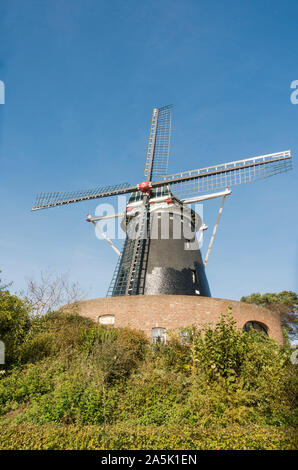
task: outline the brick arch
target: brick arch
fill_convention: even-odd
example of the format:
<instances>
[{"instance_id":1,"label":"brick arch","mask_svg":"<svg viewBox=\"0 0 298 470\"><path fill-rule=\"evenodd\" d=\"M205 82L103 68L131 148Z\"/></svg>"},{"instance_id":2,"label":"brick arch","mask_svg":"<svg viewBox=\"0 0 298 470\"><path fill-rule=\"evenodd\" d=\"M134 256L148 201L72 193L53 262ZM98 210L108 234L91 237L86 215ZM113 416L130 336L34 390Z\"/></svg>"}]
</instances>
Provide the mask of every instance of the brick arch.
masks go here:
<instances>
[{"instance_id":1,"label":"brick arch","mask_svg":"<svg viewBox=\"0 0 298 470\"><path fill-rule=\"evenodd\" d=\"M245 328L248 323L255 323L261 326L261 328L263 328L268 335L269 337L269 329L268 325L267 325L264 323L260 321L254 320L249 320L245 322L243 327L244 331L246 328Z\"/></svg>"}]
</instances>

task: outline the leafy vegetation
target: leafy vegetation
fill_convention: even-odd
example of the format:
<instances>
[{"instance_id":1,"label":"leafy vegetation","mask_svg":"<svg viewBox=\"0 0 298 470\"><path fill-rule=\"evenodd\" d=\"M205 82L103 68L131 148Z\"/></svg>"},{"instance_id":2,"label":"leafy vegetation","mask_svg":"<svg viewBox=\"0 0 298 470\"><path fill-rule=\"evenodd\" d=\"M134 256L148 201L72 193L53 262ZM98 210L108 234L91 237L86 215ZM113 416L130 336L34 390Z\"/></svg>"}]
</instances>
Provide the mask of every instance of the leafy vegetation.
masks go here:
<instances>
[{"instance_id":1,"label":"leafy vegetation","mask_svg":"<svg viewBox=\"0 0 298 470\"><path fill-rule=\"evenodd\" d=\"M173 335L168 343L152 346L140 332L127 329L115 329L98 325L73 313L49 313L40 317L30 318L27 305L3 289L0 295L0 338L9 338L9 361L0 379L0 449L247 449L295 449L296 443L297 367L290 362L290 348L280 346L261 333L246 333L235 328L231 312L223 315L215 328L207 327L202 332L193 327L187 330L188 344L181 344L179 337Z\"/></svg>"},{"instance_id":2,"label":"leafy vegetation","mask_svg":"<svg viewBox=\"0 0 298 470\"><path fill-rule=\"evenodd\" d=\"M6 364L12 364L18 361L18 357L20 344L22 343L29 329L30 324L29 317L29 306L15 295L11 295L8 290L0 289L0 339L4 342L6 351Z\"/></svg>"}]
</instances>

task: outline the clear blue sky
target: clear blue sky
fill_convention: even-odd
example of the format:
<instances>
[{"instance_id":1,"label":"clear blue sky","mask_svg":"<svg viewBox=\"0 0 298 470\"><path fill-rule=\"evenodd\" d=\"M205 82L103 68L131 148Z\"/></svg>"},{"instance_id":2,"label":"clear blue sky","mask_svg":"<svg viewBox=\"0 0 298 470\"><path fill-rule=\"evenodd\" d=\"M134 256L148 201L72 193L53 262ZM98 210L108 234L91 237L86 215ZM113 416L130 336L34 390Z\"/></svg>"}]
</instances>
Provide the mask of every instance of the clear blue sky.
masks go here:
<instances>
[{"instance_id":1,"label":"clear blue sky","mask_svg":"<svg viewBox=\"0 0 298 470\"><path fill-rule=\"evenodd\" d=\"M294 0L207 1L193 0L50 0L11 0L0 4L0 79L6 83L6 105L0 105L0 266L6 279L14 281L14 290L22 289L28 276L37 275L40 270L50 268L62 272L68 271L87 290L89 298L105 295L116 263L116 256L106 243L98 240L85 220L86 213L95 211L96 201L32 213L30 209L37 192L86 188L102 184L142 181L147 136L152 107L174 103L172 142L169 171L187 170L256 155L291 149L294 157L294 171L259 182L235 187L226 204L222 220L209 261L207 272L213 296L236 299L255 291L265 292L297 289L297 206L298 106L290 103L291 82L298 79L298 3ZM219 200L204 205L204 218L211 230L216 217Z\"/></svg>"}]
</instances>

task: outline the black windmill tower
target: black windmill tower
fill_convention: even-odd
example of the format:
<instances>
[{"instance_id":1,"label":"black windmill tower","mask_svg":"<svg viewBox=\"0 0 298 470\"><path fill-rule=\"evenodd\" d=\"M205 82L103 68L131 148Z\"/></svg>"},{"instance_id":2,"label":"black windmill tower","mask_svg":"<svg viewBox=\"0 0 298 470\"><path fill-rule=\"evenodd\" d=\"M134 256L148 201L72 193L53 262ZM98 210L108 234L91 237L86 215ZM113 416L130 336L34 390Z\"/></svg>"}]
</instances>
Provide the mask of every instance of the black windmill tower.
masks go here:
<instances>
[{"instance_id":1,"label":"black windmill tower","mask_svg":"<svg viewBox=\"0 0 298 470\"><path fill-rule=\"evenodd\" d=\"M113 186L99 187L89 190L48 193L39 194L32 210L36 210L65 205L82 201L126 194L130 194L125 213L115 215L123 217L121 224L126 236L109 289L108 296L170 294L211 296L205 272L206 264L226 197L231 193L230 186L262 179L291 169L291 152L286 151L254 157L167 176L172 118L172 105L163 107L153 109L146 155L143 182L133 186L127 183ZM191 208L190 204L222 196L222 202L204 263L201 254L197 234L202 232L205 227L199 215ZM104 217L88 217L88 221L95 224Z\"/></svg>"}]
</instances>

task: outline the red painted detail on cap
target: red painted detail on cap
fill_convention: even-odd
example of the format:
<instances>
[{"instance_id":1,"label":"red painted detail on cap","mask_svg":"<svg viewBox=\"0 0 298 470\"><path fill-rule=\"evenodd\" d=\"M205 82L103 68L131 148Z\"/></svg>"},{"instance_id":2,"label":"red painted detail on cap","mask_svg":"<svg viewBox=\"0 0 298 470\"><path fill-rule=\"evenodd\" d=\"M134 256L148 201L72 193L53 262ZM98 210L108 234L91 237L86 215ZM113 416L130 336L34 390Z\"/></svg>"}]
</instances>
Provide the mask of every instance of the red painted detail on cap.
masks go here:
<instances>
[{"instance_id":1,"label":"red painted detail on cap","mask_svg":"<svg viewBox=\"0 0 298 470\"><path fill-rule=\"evenodd\" d=\"M151 182L147 181L141 183L139 183L138 186L139 191L146 194L151 194L151 189L152 185Z\"/></svg>"}]
</instances>

